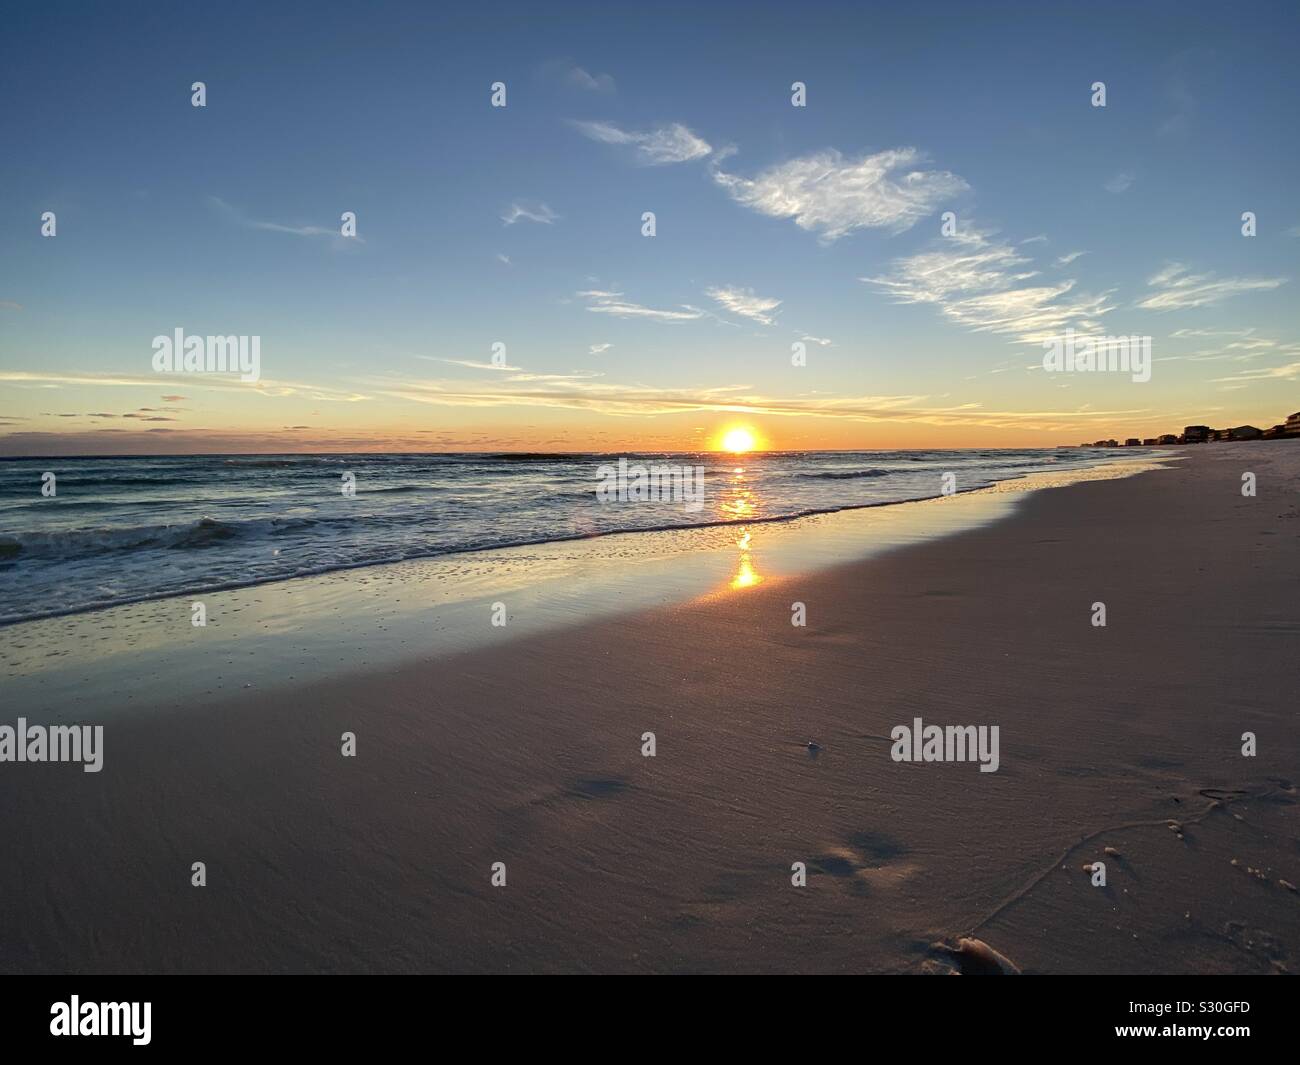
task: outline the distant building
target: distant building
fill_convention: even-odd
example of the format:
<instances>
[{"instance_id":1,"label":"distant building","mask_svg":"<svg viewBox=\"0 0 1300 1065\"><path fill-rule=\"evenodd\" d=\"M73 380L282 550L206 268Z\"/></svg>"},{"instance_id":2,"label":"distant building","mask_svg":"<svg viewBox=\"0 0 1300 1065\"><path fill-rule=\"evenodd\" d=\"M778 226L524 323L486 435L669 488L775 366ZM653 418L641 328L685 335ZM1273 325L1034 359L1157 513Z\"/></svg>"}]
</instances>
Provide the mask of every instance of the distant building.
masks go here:
<instances>
[{"instance_id":1,"label":"distant building","mask_svg":"<svg viewBox=\"0 0 1300 1065\"><path fill-rule=\"evenodd\" d=\"M1201 425L1185 426L1183 435L1187 443L1203 443L1210 439L1212 430L1207 426Z\"/></svg>"},{"instance_id":2,"label":"distant building","mask_svg":"<svg viewBox=\"0 0 1300 1065\"><path fill-rule=\"evenodd\" d=\"M1149 447L1154 446L1158 444L1157 438L1145 438L1143 441L1143 446Z\"/></svg>"},{"instance_id":3,"label":"distant building","mask_svg":"<svg viewBox=\"0 0 1300 1065\"><path fill-rule=\"evenodd\" d=\"M1234 441L1254 440L1262 438L1263 433L1259 428L1249 425L1245 425L1229 429L1227 438Z\"/></svg>"},{"instance_id":4,"label":"distant building","mask_svg":"<svg viewBox=\"0 0 1300 1065\"><path fill-rule=\"evenodd\" d=\"M1263 436L1264 439L1279 439L1287 437L1285 424L1277 424L1264 431Z\"/></svg>"},{"instance_id":5,"label":"distant building","mask_svg":"<svg viewBox=\"0 0 1300 1065\"><path fill-rule=\"evenodd\" d=\"M1158 437L1157 443L1162 446L1177 444L1182 442L1178 436L1171 434L1164 434Z\"/></svg>"},{"instance_id":6,"label":"distant building","mask_svg":"<svg viewBox=\"0 0 1300 1065\"><path fill-rule=\"evenodd\" d=\"M1296 435L1300 435L1300 412L1288 415L1284 424L1285 433L1289 436Z\"/></svg>"},{"instance_id":7,"label":"distant building","mask_svg":"<svg viewBox=\"0 0 1300 1065\"><path fill-rule=\"evenodd\" d=\"M1126 438L1124 446L1131 447L1141 446L1142 444L1141 440L1137 438Z\"/></svg>"}]
</instances>

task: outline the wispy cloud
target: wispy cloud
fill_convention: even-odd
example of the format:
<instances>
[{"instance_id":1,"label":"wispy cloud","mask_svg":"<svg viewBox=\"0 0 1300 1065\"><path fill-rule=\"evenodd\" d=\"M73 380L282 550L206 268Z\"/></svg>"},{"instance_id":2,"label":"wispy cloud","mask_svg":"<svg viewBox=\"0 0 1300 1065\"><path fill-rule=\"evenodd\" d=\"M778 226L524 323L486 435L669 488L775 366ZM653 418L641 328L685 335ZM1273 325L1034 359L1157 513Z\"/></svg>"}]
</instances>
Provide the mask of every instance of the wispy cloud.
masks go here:
<instances>
[{"instance_id":1,"label":"wispy cloud","mask_svg":"<svg viewBox=\"0 0 1300 1065\"><path fill-rule=\"evenodd\" d=\"M564 77L568 84L584 90L605 93L613 92L616 86L614 78L607 73L592 74L580 66L571 66Z\"/></svg>"},{"instance_id":2,"label":"wispy cloud","mask_svg":"<svg viewBox=\"0 0 1300 1065\"><path fill-rule=\"evenodd\" d=\"M270 397L298 396L326 402L359 402L371 398L365 394L303 382L262 378L256 382L245 382L217 375L191 375L186 387L205 391L234 392ZM159 383L157 376L137 376L74 371L60 372L0 371L0 382L7 382L17 387L58 388L66 386L91 386L156 388ZM184 399L184 397L164 397L164 399Z\"/></svg>"},{"instance_id":3,"label":"wispy cloud","mask_svg":"<svg viewBox=\"0 0 1300 1065\"><path fill-rule=\"evenodd\" d=\"M519 201L511 204L502 212L501 219L506 226L512 225L521 220L550 225L561 217L546 204L539 201Z\"/></svg>"},{"instance_id":4,"label":"wispy cloud","mask_svg":"<svg viewBox=\"0 0 1300 1065\"><path fill-rule=\"evenodd\" d=\"M576 371L564 374L528 371L521 367L484 362L475 360L453 359L421 355L416 357L426 361L442 363L478 371L488 371L496 373L504 373L512 385L527 383L565 383L582 381L603 376L603 374L593 371ZM425 387L441 391L443 386L435 383L425 382Z\"/></svg>"},{"instance_id":5,"label":"wispy cloud","mask_svg":"<svg viewBox=\"0 0 1300 1065\"><path fill-rule=\"evenodd\" d=\"M0 300L0 310L10 310L17 311L23 309L22 305L14 301L8 300Z\"/></svg>"},{"instance_id":6,"label":"wispy cloud","mask_svg":"<svg viewBox=\"0 0 1300 1065\"><path fill-rule=\"evenodd\" d=\"M615 79L607 73L593 73L569 59L554 59L541 64L537 71L541 77L549 82L582 91L606 94L613 93L616 89Z\"/></svg>"},{"instance_id":7,"label":"wispy cloud","mask_svg":"<svg viewBox=\"0 0 1300 1065\"><path fill-rule=\"evenodd\" d=\"M1266 357L1292 357L1300 355L1300 343L1283 343L1273 338L1253 336L1254 329L1244 331L1230 332L1202 331L1199 335L1212 338L1223 336L1237 337L1222 346L1203 349L1188 353L1162 356L1155 361L1186 361L1191 362L1224 361L1249 362ZM1170 336L1179 338L1198 335L1198 331L1180 330Z\"/></svg>"},{"instance_id":8,"label":"wispy cloud","mask_svg":"<svg viewBox=\"0 0 1300 1065\"><path fill-rule=\"evenodd\" d=\"M819 234L824 241L834 241L861 228L881 228L896 232L908 229L942 203L969 189L964 179L946 171L923 169L921 152L911 147L894 149L849 160L833 149L774 165L751 179L714 168L713 179L737 202L769 217L792 219L800 228Z\"/></svg>"},{"instance_id":9,"label":"wispy cloud","mask_svg":"<svg viewBox=\"0 0 1300 1065\"><path fill-rule=\"evenodd\" d=\"M1087 251L1073 251L1057 258L1055 263L1059 266L1065 266L1070 264L1079 258L1087 254Z\"/></svg>"},{"instance_id":10,"label":"wispy cloud","mask_svg":"<svg viewBox=\"0 0 1300 1065\"><path fill-rule=\"evenodd\" d=\"M207 201L211 207L236 224L249 229L279 233L308 238L336 238L338 245L342 246L353 243L365 243L360 236L343 238L340 227L326 227L315 225L291 225L255 219L216 196L210 196Z\"/></svg>"},{"instance_id":11,"label":"wispy cloud","mask_svg":"<svg viewBox=\"0 0 1300 1065\"><path fill-rule=\"evenodd\" d=\"M602 354L614 346L610 343L606 342L590 345L589 348L589 354L594 356Z\"/></svg>"},{"instance_id":12,"label":"wispy cloud","mask_svg":"<svg viewBox=\"0 0 1300 1065\"><path fill-rule=\"evenodd\" d=\"M1284 380L1293 381L1300 377L1300 361L1274 367L1243 369L1234 375L1227 377L1210 379L1215 382L1227 382L1234 381L1247 382L1261 380Z\"/></svg>"},{"instance_id":13,"label":"wispy cloud","mask_svg":"<svg viewBox=\"0 0 1300 1065\"><path fill-rule=\"evenodd\" d=\"M1197 108L1197 103L1189 84L1194 81L1203 83L1207 77L1212 77L1211 68L1216 63L1212 49L1200 48L1191 48L1176 55L1165 64L1167 73L1163 93L1170 114L1157 126L1157 134L1163 137L1181 137L1190 131Z\"/></svg>"},{"instance_id":14,"label":"wispy cloud","mask_svg":"<svg viewBox=\"0 0 1300 1065\"><path fill-rule=\"evenodd\" d=\"M702 318L706 315L703 310L685 304L681 305L681 309L656 309L637 304L625 299L623 293L597 290L590 290L577 293L579 297L588 301L587 311L627 318L639 318L669 322L688 321Z\"/></svg>"},{"instance_id":15,"label":"wispy cloud","mask_svg":"<svg viewBox=\"0 0 1300 1065\"><path fill-rule=\"evenodd\" d=\"M1170 334L1171 338L1214 337L1247 337L1256 332L1255 327L1247 327L1242 329L1228 330L1217 330L1190 328L1180 328Z\"/></svg>"},{"instance_id":16,"label":"wispy cloud","mask_svg":"<svg viewBox=\"0 0 1300 1065\"><path fill-rule=\"evenodd\" d=\"M632 146L636 160L645 165L667 165L691 161L709 155L712 151L711 145L683 125L676 123L660 126L648 131L626 131L609 122L575 121L574 126L588 138L606 144Z\"/></svg>"},{"instance_id":17,"label":"wispy cloud","mask_svg":"<svg viewBox=\"0 0 1300 1065\"><path fill-rule=\"evenodd\" d=\"M164 416L152 408L141 408L135 411L123 413L94 412L84 413L58 413L42 415L47 416L70 419L85 418L100 420L113 419L117 418L150 422L174 422L179 419Z\"/></svg>"},{"instance_id":18,"label":"wispy cloud","mask_svg":"<svg viewBox=\"0 0 1300 1065\"><path fill-rule=\"evenodd\" d=\"M1135 175L1129 172L1122 172L1107 180L1104 184L1104 188L1109 192L1113 194L1121 194L1128 190L1133 184L1135 180Z\"/></svg>"},{"instance_id":19,"label":"wispy cloud","mask_svg":"<svg viewBox=\"0 0 1300 1065\"><path fill-rule=\"evenodd\" d=\"M1076 291L1074 279L1048 284L1032 283L1038 276L1029 259L1013 245L970 229L962 237L944 238L931 250L896 260L887 275L860 279L883 290L896 302L934 304L949 321L974 331L1010 335L1024 343L1039 343L1070 326L1086 331L1095 331L1098 319L1113 309L1107 293L1091 295Z\"/></svg>"},{"instance_id":20,"label":"wispy cloud","mask_svg":"<svg viewBox=\"0 0 1300 1065\"><path fill-rule=\"evenodd\" d=\"M1139 308L1162 311L1190 309L1215 305L1230 297L1247 292L1274 289L1286 282L1286 278L1217 278L1211 273L1193 275L1185 265L1171 262L1148 280L1148 285L1157 291L1137 304Z\"/></svg>"},{"instance_id":21,"label":"wispy cloud","mask_svg":"<svg viewBox=\"0 0 1300 1065\"><path fill-rule=\"evenodd\" d=\"M423 355L416 355L418 359L478 370L497 371L511 373L522 372L522 368L508 365L478 360L454 359Z\"/></svg>"},{"instance_id":22,"label":"wispy cloud","mask_svg":"<svg viewBox=\"0 0 1300 1065\"><path fill-rule=\"evenodd\" d=\"M754 320L765 326L771 326L774 321L772 314L783 302L779 299L756 296L752 289L733 287L713 287L706 290L706 294L730 313Z\"/></svg>"},{"instance_id":23,"label":"wispy cloud","mask_svg":"<svg viewBox=\"0 0 1300 1065\"><path fill-rule=\"evenodd\" d=\"M583 410L611 416L649 416L685 413L723 413L781 417L808 417L866 422L911 422L929 425L1063 430L1097 423L1104 428L1118 418L1145 414L1146 410L1045 409L1022 411L987 409L977 403L950 404L934 403L925 395L848 395L813 394L789 399L777 398L755 392L750 385L689 389L663 389L644 385L555 378L523 386L519 377L496 377L483 382L442 382L410 381L390 378L365 381L366 385L382 395L426 404L460 407L541 407Z\"/></svg>"}]
</instances>

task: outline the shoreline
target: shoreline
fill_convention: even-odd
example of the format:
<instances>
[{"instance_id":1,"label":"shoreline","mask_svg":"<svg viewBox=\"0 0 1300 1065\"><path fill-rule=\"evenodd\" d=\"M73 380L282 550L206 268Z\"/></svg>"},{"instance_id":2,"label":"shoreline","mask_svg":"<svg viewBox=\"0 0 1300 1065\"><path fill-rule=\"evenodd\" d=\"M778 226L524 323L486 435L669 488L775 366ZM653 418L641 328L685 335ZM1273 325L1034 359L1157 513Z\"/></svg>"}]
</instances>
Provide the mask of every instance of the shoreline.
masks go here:
<instances>
[{"instance_id":1,"label":"shoreline","mask_svg":"<svg viewBox=\"0 0 1300 1065\"><path fill-rule=\"evenodd\" d=\"M592 618L656 607L791 575L814 572L1004 519L1027 492L1097 479L1124 477L1162 467L1163 455L1061 471L1036 472L947 496L859 506L758 522L712 523L684 528L626 531L360 566L179 596L169 596L20 621L3 627L8 639L0 649L0 670L7 679L12 704L34 714L100 712L135 703L136 677L147 676L172 688L175 704L225 698L233 672L244 687L282 686L299 678L401 665L410 658L431 659L554 629L581 625ZM489 612L496 602L507 602L511 613L505 628L488 627ZM89 672L77 678L66 672L65 663L77 659L95 664L93 699ZM198 630L190 624L192 602L204 601L208 625Z\"/></svg>"},{"instance_id":2,"label":"shoreline","mask_svg":"<svg viewBox=\"0 0 1300 1065\"><path fill-rule=\"evenodd\" d=\"M1288 653L1299 630L1295 491L1300 488L1300 450L1274 444L1203 453L1147 474L1027 493L999 519L822 570L782 572L756 584L521 635L505 643L176 708L165 691L106 722L102 773L65 766L4 767L1 887L9 904L0 951L4 971L943 972L945 959L931 944L973 932L1028 972L1289 972L1298 965L1299 870L1295 770L1300 754ZM1001 767L892 762L889 731L916 718L942 725L999 725ZM1109 886L1094 889L1078 867L1109 846ZM1240 496L1242 462L1259 477L1259 498ZM190 887L191 861L207 862L208 887ZM1094 600L1110 608L1105 629L1088 623ZM1244 729L1260 737L1255 758L1239 753ZM342 732L356 733L357 758L340 757ZM792 862L807 864L807 887L791 886ZM507 863L507 886L490 885L493 862ZM807 627L791 626L792 602L807 605ZM646 731L658 739L654 758L641 754Z\"/></svg>"},{"instance_id":3,"label":"shoreline","mask_svg":"<svg viewBox=\"0 0 1300 1065\"><path fill-rule=\"evenodd\" d=\"M598 540L608 537L633 536L796 522L802 519L949 498L942 494L822 507L812 507L795 512L757 517L641 526L593 532L579 532L492 544L475 544L401 556L350 563L335 563L316 566L288 575L269 576L250 580L222 581L116 599L108 602L54 609L13 618L0 617L0 628L81 615L172 599L193 598L381 567L456 558L460 556ZM1103 469L1148 464L1180 456L1162 448L1145 449L1142 456L1093 456L1093 464L1060 471L1063 477ZM973 488L958 488L951 494L959 496L996 490L998 485L1040 476L1041 470ZM676 453L647 453L650 457ZM1054 472L1046 475L1054 480L1058 475ZM840 454L836 452L820 452L816 454ZM212 458L241 456L206 456ZM113 456L110 461L125 457Z\"/></svg>"}]
</instances>

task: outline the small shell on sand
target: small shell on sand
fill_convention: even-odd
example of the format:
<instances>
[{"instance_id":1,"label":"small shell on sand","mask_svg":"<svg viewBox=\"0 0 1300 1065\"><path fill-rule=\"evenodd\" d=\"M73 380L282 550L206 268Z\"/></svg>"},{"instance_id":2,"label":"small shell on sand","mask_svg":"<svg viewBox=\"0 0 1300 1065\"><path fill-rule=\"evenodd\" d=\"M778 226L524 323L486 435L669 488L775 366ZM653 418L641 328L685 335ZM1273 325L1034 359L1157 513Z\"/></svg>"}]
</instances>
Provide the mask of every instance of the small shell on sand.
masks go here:
<instances>
[{"instance_id":1,"label":"small shell on sand","mask_svg":"<svg viewBox=\"0 0 1300 1065\"><path fill-rule=\"evenodd\" d=\"M1297 887L1292 883L1284 879L1279 879L1277 882L1280 886L1292 892L1297 892Z\"/></svg>"},{"instance_id":2,"label":"small shell on sand","mask_svg":"<svg viewBox=\"0 0 1300 1065\"><path fill-rule=\"evenodd\" d=\"M958 939L955 947L942 943L935 944L935 949L941 950L949 954L955 960L962 975L1020 975L1021 971L1013 962L981 940L971 937L963 937Z\"/></svg>"},{"instance_id":3,"label":"small shell on sand","mask_svg":"<svg viewBox=\"0 0 1300 1065\"><path fill-rule=\"evenodd\" d=\"M1104 849L1104 854L1113 857L1118 858L1122 856L1120 851L1110 846L1106 846Z\"/></svg>"}]
</instances>

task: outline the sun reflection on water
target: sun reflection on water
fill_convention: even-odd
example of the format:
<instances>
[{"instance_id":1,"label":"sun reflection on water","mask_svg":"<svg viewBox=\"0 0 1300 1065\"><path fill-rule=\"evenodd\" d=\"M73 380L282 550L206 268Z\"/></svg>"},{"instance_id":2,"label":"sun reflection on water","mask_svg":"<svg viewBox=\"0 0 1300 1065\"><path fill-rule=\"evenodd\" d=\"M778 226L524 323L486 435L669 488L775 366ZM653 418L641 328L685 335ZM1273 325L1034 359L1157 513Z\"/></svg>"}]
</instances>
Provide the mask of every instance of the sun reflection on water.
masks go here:
<instances>
[{"instance_id":1,"label":"sun reflection on water","mask_svg":"<svg viewBox=\"0 0 1300 1065\"><path fill-rule=\"evenodd\" d=\"M746 476L746 467L736 466L732 470L718 503L718 518L725 521L743 521L761 516L762 504ZM754 563L752 550L753 538L751 531L742 525L735 542L739 555L736 572L730 582L730 588L736 590L752 587L763 580Z\"/></svg>"}]
</instances>

